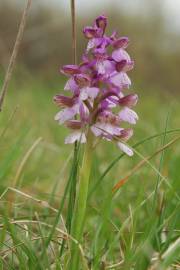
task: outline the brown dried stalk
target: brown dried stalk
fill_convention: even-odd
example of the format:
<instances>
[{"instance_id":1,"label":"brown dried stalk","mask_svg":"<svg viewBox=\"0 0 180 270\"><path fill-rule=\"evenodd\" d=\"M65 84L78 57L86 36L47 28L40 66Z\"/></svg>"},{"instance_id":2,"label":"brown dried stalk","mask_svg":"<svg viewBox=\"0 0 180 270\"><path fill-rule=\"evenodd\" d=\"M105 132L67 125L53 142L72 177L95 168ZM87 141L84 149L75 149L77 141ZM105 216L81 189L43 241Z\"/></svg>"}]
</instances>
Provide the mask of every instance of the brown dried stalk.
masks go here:
<instances>
[{"instance_id":1,"label":"brown dried stalk","mask_svg":"<svg viewBox=\"0 0 180 270\"><path fill-rule=\"evenodd\" d=\"M9 64L6 72L3 84L0 96L0 111L2 111L2 108L5 96L7 92L8 86L12 76L13 68L14 68L17 56L19 50L23 35L27 19L28 12L30 8L31 2L31 0L27 0L27 2L24 8L20 24L18 32L14 46L12 54L10 58Z\"/></svg>"},{"instance_id":2,"label":"brown dried stalk","mask_svg":"<svg viewBox=\"0 0 180 270\"><path fill-rule=\"evenodd\" d=\"M75 0L71 0L71 11L72 27L72 50L73 58L73 62L75 65L77 61L76 46L77 48L76 43L76 23L75 8Z\"/></svg>"}]
</instances>

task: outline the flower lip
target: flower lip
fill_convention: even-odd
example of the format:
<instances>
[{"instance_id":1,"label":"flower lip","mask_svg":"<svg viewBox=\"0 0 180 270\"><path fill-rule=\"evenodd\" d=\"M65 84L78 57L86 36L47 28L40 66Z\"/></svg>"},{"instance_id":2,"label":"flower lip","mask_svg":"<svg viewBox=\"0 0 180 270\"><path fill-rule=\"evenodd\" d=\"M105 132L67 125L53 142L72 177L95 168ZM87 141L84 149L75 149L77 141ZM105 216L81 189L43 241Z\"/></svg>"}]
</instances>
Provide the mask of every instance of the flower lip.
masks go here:
<instances>
[{"instance_id":1,"label":"flower lip","mask_svg":"<svg viewBox=\"0 0 180 270\"><path fill-rule=\"evenodd\" d=\"M64 66L60 69L61 73L65 74L66 75L72 75L80 73L80 70L78 66L76 65L66 65Z\"/></svg>"}]
</instances>

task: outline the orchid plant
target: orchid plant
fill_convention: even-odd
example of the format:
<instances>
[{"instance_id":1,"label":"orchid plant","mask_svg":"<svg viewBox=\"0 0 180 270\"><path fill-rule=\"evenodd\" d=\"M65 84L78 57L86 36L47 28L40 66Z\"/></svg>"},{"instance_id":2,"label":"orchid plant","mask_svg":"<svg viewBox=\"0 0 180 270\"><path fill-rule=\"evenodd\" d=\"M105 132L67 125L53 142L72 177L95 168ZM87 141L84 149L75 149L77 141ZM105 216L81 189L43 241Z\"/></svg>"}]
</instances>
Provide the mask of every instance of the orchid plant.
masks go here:
<instances>
[{"instance_id":1,"label":"orchid plant","mask_svg":"<svg viewBox=\"0 0 180 270\"><path fill-rule=\"evenodd\" d=\"M85 144L84 156L82 165L75 205L72 229L72 236L79 242L81 242L85 215L89 181L91 168L92 152L95 139L103 139L107 141L115 142L120 149L129 156L133 156L133 150L125 143L130 139L133 134L133 129L123 127L124 122L135 125L138 119L138 114L131 108L135 106L138 100L138 96L133 93L129 94L125 92L131 87L131 81L127 74L135 66L126 50L130 40L126 37L118 37L116 30L109 37L105 33L108 19L104 16L100 16L95 19L93 26L88 26L83 29L83 34L88 40L87 47L82 57L82 62L78 65L66 65L62 67L61 71L68 79L63 90L70 92L70 95L63 95L59 94L54 97L54 101L61 109L55 117L59 124L63 124L70 129L70 133L65 139L65 144L78 142ZM77 244L72 243L71 250L70 270L78 269L79 260Z\"/></svg>"}]
</instances>

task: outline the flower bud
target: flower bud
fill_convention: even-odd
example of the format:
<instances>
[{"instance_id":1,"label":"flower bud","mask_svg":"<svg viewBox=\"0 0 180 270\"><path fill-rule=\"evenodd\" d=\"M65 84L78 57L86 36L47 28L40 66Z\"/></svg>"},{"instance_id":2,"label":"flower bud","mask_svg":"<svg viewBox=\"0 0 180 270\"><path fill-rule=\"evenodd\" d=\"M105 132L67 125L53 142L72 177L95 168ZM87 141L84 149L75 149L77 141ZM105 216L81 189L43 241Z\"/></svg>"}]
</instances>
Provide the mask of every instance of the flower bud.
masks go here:
<instances>
[{"instance_id":1,"label":"flower bud","mask_svg":"<svg viewBox=\"0 0 180 270\"><path fill-rule=\"evenodd\" d=\"M104 33L107 23L107 17L106 17L102 15L98 17L97 17L95 22L97 27L102 29Z\"/></svg>"}]
</instances>

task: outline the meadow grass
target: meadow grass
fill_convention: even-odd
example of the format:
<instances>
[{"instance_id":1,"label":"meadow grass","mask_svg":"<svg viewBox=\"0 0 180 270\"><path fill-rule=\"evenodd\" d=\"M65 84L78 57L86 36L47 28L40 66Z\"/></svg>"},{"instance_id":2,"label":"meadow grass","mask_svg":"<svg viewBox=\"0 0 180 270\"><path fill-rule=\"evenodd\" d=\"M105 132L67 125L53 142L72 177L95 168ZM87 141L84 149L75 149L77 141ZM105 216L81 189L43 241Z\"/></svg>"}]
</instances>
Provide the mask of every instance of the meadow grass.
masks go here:
<instances>
[{"instance_id":1,"label":"meadow grass","mask_svg":"<svg viewBox=\"0 0 180 270\"><path fill-rule=\"evenodd\" d=\"M85 225L83 243L79 243L69 235L73 206L73 181L75 172L81 162L83 149L78 147L78 157L77 162L73 162L73 148L64 144L65 128L57 125L53 119L58 109L53 105L52 98L61 88L62 82L46 82L42 79L28 78L24 80L16 81L11 83L5 106L0 118L0 220L0 269L65 269L69 258L70 240L79 246L81 256L80 261L81 269L123 269L127 270L134 269L140 270L147 269L178 269L180 249L179 238L179 181L180 147L178 141L166 148L150 160L146 160L147 156L151 155L168 143L180 135L179 117L180 113L179 105L176 99L170 96L165 97L163 93L154 94L148 89L152 96L140 92L140 101L137 109L140 119L135 129L135 134L129 145L135 146L135 154L133 159L123 155L115 145L103 142L99 144L94 152L88 199L88 206ZM127 182L113 194L112 189L117 182L127 176L143 159L144 164L128 178Z\"/></svg>"}]
</instances>

